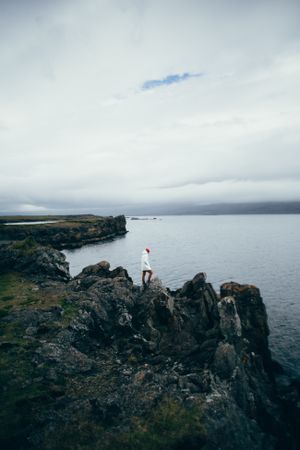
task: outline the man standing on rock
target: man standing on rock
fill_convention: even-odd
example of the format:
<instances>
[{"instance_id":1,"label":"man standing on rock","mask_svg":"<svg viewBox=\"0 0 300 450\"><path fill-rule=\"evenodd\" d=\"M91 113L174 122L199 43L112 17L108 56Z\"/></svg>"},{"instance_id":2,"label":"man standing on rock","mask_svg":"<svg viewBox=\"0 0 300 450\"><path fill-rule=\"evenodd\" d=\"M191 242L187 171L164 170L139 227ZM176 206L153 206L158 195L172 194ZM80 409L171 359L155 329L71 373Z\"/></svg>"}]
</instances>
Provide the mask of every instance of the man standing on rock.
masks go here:
<instances>
[{"instance_id":1,"label":"man standing on rock","mask_svg":"<svg viewBox=\"0 0 300 450\"><path fill-rule=\"evenodd\" d=\"M152 276L153 274L153 272L150 265L149 258L150 249L149 248L145 248L142 253L141 263L142 277L142 283L144 287L146 284L145 277L147 272L149 274L147 282L149 285Z\"/></svg>"}]
</instances>

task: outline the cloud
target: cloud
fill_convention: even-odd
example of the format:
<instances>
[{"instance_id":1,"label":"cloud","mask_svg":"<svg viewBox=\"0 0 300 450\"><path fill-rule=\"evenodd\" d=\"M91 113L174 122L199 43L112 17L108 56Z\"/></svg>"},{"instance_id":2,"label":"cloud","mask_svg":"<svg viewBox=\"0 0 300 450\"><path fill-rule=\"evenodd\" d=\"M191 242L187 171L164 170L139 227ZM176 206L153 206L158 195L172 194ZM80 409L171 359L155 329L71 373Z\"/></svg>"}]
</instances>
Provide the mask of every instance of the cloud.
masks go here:
<instances>
[{"instance_id":1,"label":"cloud","mask_svg":"<svg viewBox=\"0 0 300 450\"><path fill-rule=\"evenodd\" d=\"M0 211L22 211L25 205L50 210L81 210L113 208L121 212L127 207L139 204L238 201L277 199L300 199L299 175L300 171L300 88L300 33L298 23L300 2L289 0L285 2L214 2L171 0L163 2L124 0L53 1L47 2L11 0L0 4L0 81L2 89L0 109Z\"/></svg>"},{"instance_id":2,"label":"cloud","mask_svg":"<svg viewBox=\"0 0 300 450\"><path fill-rule=\"evenodd\" d=\"M30 204L22 204L18 206L18 211L22 213L26 213L27 212L32 213L39 212L43 212L47 211L47 208L43 206L34 205Z\"/></svg>"},{"instance_id":3,"label":"cloud","mask_svg":"<svg viewBox=\"0 0 300 450\"><path fill-rule=\"evenodd\" d=\"M0 131L4 131L8 129L8 128L3 120L0 120Z\"/></svg>"}]
</instances>

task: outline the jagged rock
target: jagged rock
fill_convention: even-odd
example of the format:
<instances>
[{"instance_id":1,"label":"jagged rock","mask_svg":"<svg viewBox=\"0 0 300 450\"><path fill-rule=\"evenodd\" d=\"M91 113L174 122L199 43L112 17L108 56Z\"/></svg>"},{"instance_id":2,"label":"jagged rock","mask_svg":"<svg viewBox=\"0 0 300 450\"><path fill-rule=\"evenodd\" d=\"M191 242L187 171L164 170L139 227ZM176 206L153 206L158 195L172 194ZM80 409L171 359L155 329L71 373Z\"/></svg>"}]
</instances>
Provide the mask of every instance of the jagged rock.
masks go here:
<instances>
[{"instance_id":1,"label":"jagged rock","mask_svg":"<svg viewBox=\"0 0 300 450\"><path fill-rule=\"evenodd\" d=\"M55 364L55 372L58 374L65 373L63 374L71 375L77 373L84 373L90 371L93 366L93 362L84 354L78 351L77 349L70 345L66 347L55 343L50 343L44 342L41 346L36 352L39 358L39 363Z\"/></svg>"},{"instance_id":2,"label":"jagged rock","mask_svg":"<svg viewBox=\"0 0 300 450\"><path fill-rule=\"evenodd\" d=\"M108 279L120 278L120 279L124 278L132 283L132 279L129 276L127 270L122 267L118 267L111 271L110 270L110 264L106 261L102 261L97 264L88 266L74 278L76 280L78 287L80 284L80 289L84 288L85 289L89 289L94 283L99 282L99 278L110 278Z\"/></svg>"},{"instance_id":3,"label":"jagged rock","mask_svg":"<svg viewBox=\"0 0 300 450\"><path fill-rule=\"evenodd\" d=\"M270 352L268 344L268 339L269 331L266 311L265 306L261 297L259 289L251 285L242 285L232 282L223 284L220 289L222 299L223 298L229 295L234 297L236 308L241 324L242 335L248 342L248 351L262 356L265 368L268 370L272 368L272 364Z\"/></svg>"},{"instance_id":4,"label":"jagged rock","mask_svg":"<svg viewBox=\"0 0 300 450\"><path fill-rule=\"evenodd\" d=\"M220 330L227 342L232 343L236 343L241 340L242 330L241 321L236 309L235 300L233 297L224 297L218 303L218 307L220 318Z\"/></svg>"},{"instance_id":5,"label":"jagged rock","mask_svg":"<svg viewBox=\"0 0 300 450\"><path fill-rule=\"evenodd\" d=\"M69 264L66 260L65 255L58 251L50 247L44 247L37 245L33 240L26 240L21 242L16 242L4 245L0 245L0 270L1 272L12 270L21 272L41 279L48 278L56 280L70 280Z\"/></svg>"},{"instance_id":6,"label":"jagged rock","mask_svg":"<svg viewBox=\"0 0 300 450\"><path fill-rule=\"evenodd\" d=\"M186 282L183 286L180 291L180 295L185 296L189 298L197 298L197 297L202 290L205 286L206 277L206 273L200 272L190 281Z\"/></svg>"},{"instance_id":7,"label":"jagged rock","mask_svg":"<svg viewBox=\"0 0 300 450\"><path fill-rule=\"evenodd\" d=\"M19 353L19 357L30 354L28 378L47 392L47 401L43 402L29 395L25 403L30 426L19 425L23 435L17 438L11 436L2 442L5 449L12 442L20 443L30 450L59 448L62 441L67 448L126 448L140 450L144 447L136 437L140 432L148 442L153 437L142 434L154 429L149 421L159 420L160 427L173 420L170 433L178 433L187 427L184 417L198 421L191 426L188 436L178 438L174 449L193 448L229 450L233 449L277 450L282 447L296 450L295 419L298 413L296 388L290 391L282 389L281 399L271 372L267 320L264 306L257 288L230 283L221 286L221 300L202 274L197 275L176 292L171 292L157 280L144 289L134 285L126 270L121 267L111 270L108 261L85 268L76 278L66 284L58 280L48 288L39 284L40 289L57 289L60 295L64 286L63 302L55 308L13 311L1 318L3 325L18 324L17 333L27 345L26 350ZM13 367L9 381L17 389L18 385L26 386L26 381ZM199 421L206 432L194 438L191 430L196 428ZM7 345L7 338L0 348L6 352L16 352L16 345ZM286 412L290 405L293 419ZM166 407L164 401L172 402Z\"/></svg>"},{"instance_id":8,"label":"jagged rock","mask_svg":"<svg viewBox=\"0 0 300 450\"><path fill-rule=\"evenodd\" d=\"M109 274L110 264L106 261L102 261L97 264L94 265L90 265L84 268L75 278L77 280L85 279L90 276L97 277L105 277Z\"/></svg>"},{"instance_id":9,"label":"jagged rock","mask_svg":"<svg viewBox=\"0 0 300 450\"><path fill-rule=\"evenodd\" d=\"M214 368L215 372L218 376L222 378L227 379L231 377L238 363L237 356L234 346L228 343L220 342L217 348L214 359Z\"/></svg>"}]
</instances>

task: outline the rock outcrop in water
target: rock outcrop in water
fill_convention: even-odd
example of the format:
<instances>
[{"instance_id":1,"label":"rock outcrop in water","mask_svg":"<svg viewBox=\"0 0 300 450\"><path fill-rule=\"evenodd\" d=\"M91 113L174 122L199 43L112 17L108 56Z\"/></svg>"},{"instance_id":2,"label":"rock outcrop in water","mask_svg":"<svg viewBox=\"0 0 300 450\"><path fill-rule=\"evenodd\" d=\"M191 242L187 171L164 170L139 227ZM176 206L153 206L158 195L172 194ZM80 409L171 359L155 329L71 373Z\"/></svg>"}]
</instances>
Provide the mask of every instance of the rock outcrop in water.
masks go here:
<instances>
[{"instance_id":1,"label":"rock outcrop in water","mask_svg":"<svg viewBox=\"0 0 300 450\"><path fill-rule=\"evenodd\" d=\"M279 393L272 371L273 365L268 345L268 329L266 311L257 287L230 282L222 285L219 297L201 272L174 293L166 288L157 280L144 289L134 285L126 270L121 267L111 270L107 261L86 268L76 277L68 281L53 277L53 254L49 252L49 275L36 278L36 267L27 267L27 277L10 273L10 285L14 285L14 291L5 290L5 278L0 279L2 374L2 410L0 414L2 425L1 439L3 448L26 449L141 449L268 450L297 448L296 423L299 412L297 408L297 386L287 389L284 395ZM22 286L22 297L16 295ZM19 262L18 271L25 267Z\"/></svg>"},{"instance_id":2,"label":"rock outcrop in water","mask_svg":"<svg viewBox=\"0 0 300 450\"><path fill-rule=\"evenodd\" d=\"M37 218L40 220L56 220L56 223L50 223L26 225L5 225L5 223L0 224L0 241L21 240L31 237L37 242L43 245L50 245L58 249L79 247L86 244L92 243L114 238L126 234L126 220L124 215L113 217L112 216L104 217L90 215L86 216L42 216ZM14 220L17 223L25 219L19 216L18 218L12 218L6 217L6 221Z\"/></svg>"}]
</instances>

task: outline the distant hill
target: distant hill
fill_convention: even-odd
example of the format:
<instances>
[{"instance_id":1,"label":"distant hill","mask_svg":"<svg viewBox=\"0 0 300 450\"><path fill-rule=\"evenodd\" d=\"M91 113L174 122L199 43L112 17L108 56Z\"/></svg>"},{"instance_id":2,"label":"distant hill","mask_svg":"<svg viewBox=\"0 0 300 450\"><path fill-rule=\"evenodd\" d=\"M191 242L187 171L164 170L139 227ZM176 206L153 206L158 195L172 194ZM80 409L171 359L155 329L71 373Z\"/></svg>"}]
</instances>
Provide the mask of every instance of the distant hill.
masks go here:
<instances>
[{"instance_id":1,"label":"distant hill","mask_svg":"<svg viewBox=\"0 0 300 450\"><path fill-rule=\"evenodd\" d=\"M152 205L148 207L134 208L134 211L128 213L130 214L141 215L223 215L246 214L300 214L300 201L296 201L292 202L263 202L241 203L225 203L202 205L185 204L169 205Z\"/></svg>"},{"instance_id":2,"label":"distant hill","mask_svg":"<svg viewBox=\"0 0 300 450\"><path fill-rule=\"evenodd\" d=\"M217 214L215 215L222 214L300 214L300 202L287 202L289 203L281 202L263 202L261 203L238 203L216 204L188 207L184 213L185 214Z\"/></svg>"},{"instance_id":3,"label":"distant hill","mask_svg":"<svg viewBox=\"0 0 300 450\"><path fill-rule=\"evenodd\" d=\"M89 212L100 216L114 215L112 216L123 214L127 216L148 216L171 215L213 215L258 214L300 214L300 201L294 201L290 202L261 202L239 203L220 203L201 205L197 205L187 202L157 204L159 203L129 205L105 207L91 208ZM8 218L12 221L19 220L33 221L40 220L60 220L64 218L70 219L75 218L82 220L85 218L93 219L93 215L84 214L80 215L80 209L78 209L78 214L68 215L56 215L42 216L34 214L19 215L14 217L10 214L0 213L0 223L6 222Z\"/></svg>"}]
</instances>

